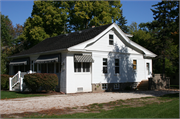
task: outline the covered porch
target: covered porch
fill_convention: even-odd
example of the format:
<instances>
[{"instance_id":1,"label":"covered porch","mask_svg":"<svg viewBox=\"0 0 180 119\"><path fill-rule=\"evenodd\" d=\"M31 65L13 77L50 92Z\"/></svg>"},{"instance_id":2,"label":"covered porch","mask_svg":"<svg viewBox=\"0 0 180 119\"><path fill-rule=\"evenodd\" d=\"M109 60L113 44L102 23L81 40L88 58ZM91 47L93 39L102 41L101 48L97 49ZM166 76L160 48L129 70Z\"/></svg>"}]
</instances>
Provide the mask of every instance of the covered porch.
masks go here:
<instances>
[{"instance_id":1,"label":"covered porch","mask_svg":"<svg viewBox=\"0 0 180 119\"><path fill-rule=\"evenodd\" d=\"M23 90L20 81L21 83L21 79L23 80L25 74L32 73L53 73L57 75L58 77L58 85L56 89L58 92L60 89L60 83L61 65L61 54L60 53L56 54L40 55L35 59L34 58L34 57L17 58L12 60L9 64L9 75L14 75L14 76L9 78L9 82L11 91L13 91L13 88L19 89L20 90L21 88L21 92ZM17 85L19 86L16 86Z\"/></svg>"}]
</instances>

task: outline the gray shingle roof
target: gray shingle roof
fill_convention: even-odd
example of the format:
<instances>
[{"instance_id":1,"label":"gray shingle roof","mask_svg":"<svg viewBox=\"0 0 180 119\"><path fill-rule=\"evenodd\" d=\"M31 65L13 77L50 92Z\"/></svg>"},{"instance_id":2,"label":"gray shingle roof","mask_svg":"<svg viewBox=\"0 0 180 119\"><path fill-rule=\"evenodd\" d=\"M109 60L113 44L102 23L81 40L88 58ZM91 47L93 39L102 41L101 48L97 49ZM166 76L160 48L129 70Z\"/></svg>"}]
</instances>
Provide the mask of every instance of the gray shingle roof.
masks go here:
<instances>
[{"instance_id":1,"label":"gray shingle roof","mask_svg":"<svg viewBox=\"0 0 180 119\"><path fill-rule=\"evenodd\" d=\"M79 31L67 34L60 35L55 37L48 38L39 43L33 47L27 50L11 56L9 57L20 56L30 54L32 54L42 52L51 51L55 50L68 48L72 46L76 45L91 39L98 35L99 34L111 25L113 23L106 25L93 28L91 28L83 30L80 33Z\"/></svg>"}]
</instances>

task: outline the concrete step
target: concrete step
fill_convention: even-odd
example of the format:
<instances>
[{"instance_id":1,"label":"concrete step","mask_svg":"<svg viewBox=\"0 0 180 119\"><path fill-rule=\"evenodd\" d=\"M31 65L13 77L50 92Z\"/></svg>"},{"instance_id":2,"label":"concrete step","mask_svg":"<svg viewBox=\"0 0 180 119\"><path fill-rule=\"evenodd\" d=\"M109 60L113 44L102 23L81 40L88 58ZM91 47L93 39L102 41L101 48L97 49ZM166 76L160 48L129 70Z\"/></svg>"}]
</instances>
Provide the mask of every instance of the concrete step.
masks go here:
<instances>
[{"instance_id":1,"label":"concrete step","mask_svg":"<svg viewBox=\"0 0 180 119\"><path fill-rule=\"evenodd\" d=\"M148 80L143 80L138 84L137 89L140 90L148 90Z\"/></svg>"}]
</instances>

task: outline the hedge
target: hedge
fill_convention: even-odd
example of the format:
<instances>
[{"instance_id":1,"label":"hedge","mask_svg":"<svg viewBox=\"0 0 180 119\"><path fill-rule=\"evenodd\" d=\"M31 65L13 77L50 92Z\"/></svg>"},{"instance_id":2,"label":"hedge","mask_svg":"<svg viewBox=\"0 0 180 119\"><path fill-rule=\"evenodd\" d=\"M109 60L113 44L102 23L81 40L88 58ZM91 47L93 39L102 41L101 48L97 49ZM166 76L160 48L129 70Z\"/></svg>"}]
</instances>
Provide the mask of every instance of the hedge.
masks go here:
<instances>
[{"instance_id":1,"label":"hedge","mask_svg":"<svg viewBox=\"0 0 180 119\"><path fill-rule=\"evenodd\" d=\"M24 80L23 81L26 85L28 89L32 90L32 92L35 92L41 88L47 91L54 90L55 90L55 89L58 84L58 78L56 74L42 73L35 73L33 74L27 74L24 76Z\"/></svg>"},{"instance_id":2,"label":"hedge","mask_svg":"<svg viewBox=\"0 0 180 119\"><path fill-rule=\"evenodd\" d=\"M2 74L1 77L1 89L4 90L9 90L9 77L13 77L11 76L6 74Z\"/></svg>"}]
</instances>

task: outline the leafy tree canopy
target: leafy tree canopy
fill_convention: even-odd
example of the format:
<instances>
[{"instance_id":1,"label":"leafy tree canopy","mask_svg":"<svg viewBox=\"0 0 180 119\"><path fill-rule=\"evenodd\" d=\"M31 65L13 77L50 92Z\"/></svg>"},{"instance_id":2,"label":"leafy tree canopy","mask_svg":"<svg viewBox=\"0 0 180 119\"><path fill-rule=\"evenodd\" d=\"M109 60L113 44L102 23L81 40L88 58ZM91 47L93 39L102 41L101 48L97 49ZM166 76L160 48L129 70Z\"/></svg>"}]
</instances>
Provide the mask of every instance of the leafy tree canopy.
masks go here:
<instances>
[{"instance_id":1,"label":"leafy tree canopy","mask_svg":"<svg viewBox=\"0 0 180 119\"><path fill-rule=\"evenodd\" d=\"M21 40L26 42L24 44L27 49L47 38L63 34L68 32L80 30L88 28L94 25L97 26L108 24L114 22L120 18L121 16L121 12L120 8L121 6L120 1L34 1L33 9L31 15L26 21L24 25L24 29L23 33L20 37Z\"/></svg>"}]
</instances>

